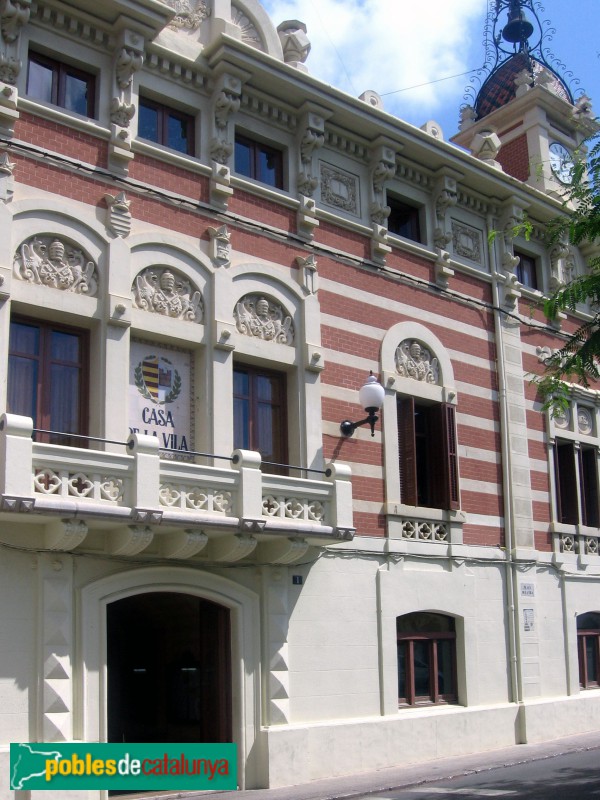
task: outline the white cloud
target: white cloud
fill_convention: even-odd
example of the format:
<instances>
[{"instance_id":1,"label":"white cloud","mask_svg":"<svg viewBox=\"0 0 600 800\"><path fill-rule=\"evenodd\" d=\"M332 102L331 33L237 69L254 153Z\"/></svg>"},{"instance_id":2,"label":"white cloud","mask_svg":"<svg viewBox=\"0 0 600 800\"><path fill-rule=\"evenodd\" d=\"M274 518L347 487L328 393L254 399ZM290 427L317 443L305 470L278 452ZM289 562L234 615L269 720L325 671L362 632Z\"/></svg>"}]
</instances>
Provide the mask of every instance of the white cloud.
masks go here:
<instances>
[{"instance_id":1,"label":"white cloud","mask_svg":"<svg viewBox=\"0 0 600 800\"><path fill-rule=\"evenodd\" d=\"M483 0L361 0L263 0L263 5L276 25L286 19L298 19L306 24L312 49L307 61L310 74L355 96L370 88L381 94L396 92L383 98L386 110L418 124L449 110L453 119L457 119L463 89L467 81L466 76L437 83L431 82L481 66L484 52L482 40L487 3ZM395 91L425 84L409 91Z\"/></svg>"}]
</instances>

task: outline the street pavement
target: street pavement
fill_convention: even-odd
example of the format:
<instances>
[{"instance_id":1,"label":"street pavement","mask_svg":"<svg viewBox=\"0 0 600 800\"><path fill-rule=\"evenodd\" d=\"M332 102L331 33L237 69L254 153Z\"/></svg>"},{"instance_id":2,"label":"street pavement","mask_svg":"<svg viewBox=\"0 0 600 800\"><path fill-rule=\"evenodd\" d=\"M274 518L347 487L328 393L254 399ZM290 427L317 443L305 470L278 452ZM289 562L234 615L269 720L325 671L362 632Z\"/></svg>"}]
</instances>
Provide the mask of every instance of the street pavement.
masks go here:
<instances>
[{"instance_id":1,"label":"street pavement","mask_svg":"<svg viewBox=\"0 0 600 800\"><path fill-rule=\"evenodd\" d=\"M386 769L354 775L315 781L304 784L276 789L260 789L225 792L203 792L196 794L186 794L186 800L271 800L337 800L355 797L369 793L379 793L401 788L423 786L431 782L539 760L552 758L562 754L600 749L600 731L578 735L539 744L526 744L465 756L437 759L409 766ZM160 800L182 796L177 795L161 795Z\"/></svg>"}]
</instances>

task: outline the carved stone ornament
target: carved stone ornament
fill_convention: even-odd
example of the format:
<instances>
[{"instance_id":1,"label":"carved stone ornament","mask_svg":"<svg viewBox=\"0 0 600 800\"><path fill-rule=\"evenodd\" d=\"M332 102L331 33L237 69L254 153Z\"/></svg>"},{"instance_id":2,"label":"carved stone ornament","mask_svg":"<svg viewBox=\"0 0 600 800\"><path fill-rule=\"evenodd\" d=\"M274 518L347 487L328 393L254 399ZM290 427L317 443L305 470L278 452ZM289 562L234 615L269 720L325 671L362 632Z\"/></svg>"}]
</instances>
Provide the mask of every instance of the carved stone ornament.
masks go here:
<instances>
[{"instance_id":1,"label":"carved stone ornament","mask_svg":"<svg viewBox=\"0 0 600 800\"><path fill-rule=\"evenodd\" d=\"M234 312L237 330L244 335L288 345L294 345L294 329L291 318L279 303L260 295L245 295L236 305Z\"/></svg>"},{"instance_id":2,"label":"carved stone ornament","mask_svg":"<svg viewBox=\"0 0 600 800\"><path fill-rule=\"evenodd\" d=\"M107 226L117 237L124 238L131 232L132 217L130 209L131 201L127 200L125 193L121 192L115 196L106 193L104 197L108 210Z\"/></svg>"},{"instance_id":3,"label":"carved stone ornament","mask_svg":"<svg viewBox=\"0 0 600 800\"><path fill-rule=\"evenodd\" d=\"M96 267L93 261L87 260L82 251L56 237L48 236L35 236L23 243L15 255L14 268L15 276L21 280L62 290L82 294L95 295L98 287L98 276Z\"/></svg>"},{"instance_id":4,"label":"carved stone ornament","mask_svg":"<svg viewBox=\"0 0 600 800\"><path fill-rule=\"evenodd\" d=\"M10 43L16 41L22 28L29 21L32 0L0 0L0 29L5 42Z\"/></svg>"},{"instance_id":5,"label":"carved stone ornament","mask_svg":"<svg viewBox=\"0 0 600 800\"><path fill-rule=\"evenodd\" d=\"M231 235L226 225L223 225L218 228L210 227L207 230L210 240L210 256L216 267L229 267L231 263Z\"/></svg>"},{"instance_id":6,"label":"carved stone ornament","mask_svg":"<svg viewBox=\"0 0 600 800\"><path fill-rule=\"evenodd\" d=\"M14 85L20 72L22 64L19 60L12 56L8 56L4 54L0 54L0 81L7 84Z\"/></svg>"},{"instance_id":7,"label":"carved stone ornament","mask_svg":"<svg viewBox=\"0 0 600 800\"><path fill-rule=\"evenodd\" d=\"M201 293L193 288L190 282L185 278L165 268L148 268L138 274L132 287L134 307L173 318L201 323L203 318L203 303Z\"/></svg>"},{"instance_id":8,"label":"carved stone ornament","mask_svg":"<svg viewBox=\"0 0 600 800\"><path fill-rule=\"evenodd\" d=\"M321 163L320 173L321 179L321 199L322 203L345 211L358 216L358 177L331 167L325 163Z\"/></svg>"},{"instance_id":9,"label":"carved stone ornament","mask_svg":"<svg viewBox=\"0 0 600 800\"><path fill-rule=\"evenodd\" d=\"M133 74L141 69L143 62L143 54L127 47L123 47L118 55L116 63L116 78L118 87L123 90L127 88L132 83Z\"/></svg>"},{"instance_id":10,"label":"carved stone ornament","mask_svg":"<svg viewBox=\"0 0 600 800\"><path fill-rule=\"evenodd\" d=\"M111 101L110 112L110 119L112 123L120 127L125 128L129 127L130 122L135 114L135 105L132 103L128 103L122 100L117 97L113 97Z\"/></svg>"},{"instance_id":11,"label":"carved stone ornament","mask_svg":"<svg viewBox=\"0 0 600 800\"><path fill-rule=\"evenodd\" d=\"M168 26L172 29L178 30L183 29L193 31L199 28L203 20L210 16L210 10L204 0L163 0L164 3L176 11L176 15L171 21Z\"/></svg>"},{"instance_id":12,"label":"carved stone ornament","mask_svg":"<svg viewBox=\"0 0 600 800\"><path fill-rule=\"evenodd\" d=\"M431 352L420 344L417 340L407 340L402 341L396 351L395 358L397 371L400 376L431 384L439 384L439 366L438 359L432 356Z\"/></svg>"},{"instance_id":13,"label":"carved stone ornament","mask_svg":"<svg viewBox=\"0 0 600 800\"><path fill-rule=\"evenodd\" d=\"M232 4L231 9L231 22L241 29L241 37L242 41L260 50L264 50L262 39L254 24L246 14L239 8Z\"/></svg>"},{"instance_id":14,"label":"carved stone ornament","mask_svg":"<svg viewBox=\"0 0 600 800\"><path fill-rule=\"evenodd\" d=\"M579 406L578 405L577 412L578 427L580 432L585 435L591 435L593 431L593 416L591 410L585 407Z\"/></svg>"},{"instance_id":15,"label":"carved stone ornament","mask_svg":"<svg viewBox=\"0 0 600 800\"><path fill-rule=\"evenodd\" d=\"M459 222L452 221L452 237L454 254L468 259L475 262L480 263L482 258L481 239L481 233L477 230Z\"/></svg>"}]
</instances>

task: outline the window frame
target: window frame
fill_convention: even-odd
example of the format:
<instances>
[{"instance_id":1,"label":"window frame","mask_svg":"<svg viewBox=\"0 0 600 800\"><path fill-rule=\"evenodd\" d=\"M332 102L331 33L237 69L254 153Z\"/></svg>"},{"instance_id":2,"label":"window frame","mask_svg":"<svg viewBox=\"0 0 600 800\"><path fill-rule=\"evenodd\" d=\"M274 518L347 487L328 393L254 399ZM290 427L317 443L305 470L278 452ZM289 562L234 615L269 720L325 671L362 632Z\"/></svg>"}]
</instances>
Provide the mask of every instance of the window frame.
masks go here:
<instances>
[{"instance_id":1,"label":"window frame","mask_svg":"<svg viewBox=\"0 0 600 800\"><path fill-rule=\"evenodd\" d=\"M60 332L77 336L79 343L79 359L77 364L69 363L69 366L76 366L78 370L78 402L79 406L75 431L56 431L61 435L41 434L34 434L37 441L70 445L74 439L77 447L87 447L85 439L78 438L87 436L89 419L89 371L90 365L89 330L43 320L36 320L20 315L13 315L10 321L10 328L14 324L26 325L35 328L40 332L39 341L39 351L36 356L24 351L17 351L13 348L11 335L9 333L8 379L10 382L10 365L12 357L27 358L35 361L38 366L35 385L36 401L35 416L33 420L33 429L52 431L51 405L52 389L51 369L54 364L61 363L61 359L53 359L51 355L51 333Z\"/></svg>"},{"instance_id":2,"label":"window frame","mask_svg":"<svg viewBox=\"0 0 600 800\"><path fill-rule=\"evenodd\" d=\"M265 464L269 473L288 475L289 471L288 464L289 443L288 438L287 413L288 394L287 389L287 373L257 366L243 362L235 362L233 366L234 448L238 449L239 446L235 439L235 421L236 417L235 406L236 399L247 399L249 403L248 432L248 449L259 452L257 433L259 425L258 393L256 385L259 377L266 377L270 380L275 380L279 386L279 401L276 405L279 415L277 447L281 456L281 461L262 460L261 452L261 467ZM235 390L235 379L236 373L243 373L249 376L248 396L242 396ZM273 408L276 404L271 404Z\"/></svg>"},{"instance_id":3,"label":"window frame","mask_svg":"<svg viewBox=\"0 0 600 800\"><path fill-rule=\"evenodd\" d=\"M152 139L142 136L139 132L139 121L138 124L138 137L144 141L159 145L189 156L194 157L196 152L195 141L195 119L193 115L140 93L138 100L139 109L143 104L157 112L157 139ZM173 146L169 141L169 120L172 118L185 123L186 129L187 150L185 151ZM138 109L138 119L141 119L141 114Z\"/></svg>"},{"instance_id":4,"label":"window frame","mask_svg":"<svg viewBox=\"0 0 600 800\"><path fill-rule=\"evenodd\" d=\"M398 707L411 707L428 705L451 704L458 703L457 659L456 646L456 625L454 617L448 615L425 612L415 612L416 614L423 613L451 622L453 631L410 631L402 632L398 630L400 621L413 615L409 613L396 618L397 663L398 675ZM430 692L428 696L416 694L415 671L415 642L429 642L429 680ZM439 684L440 661L438 657L438 642L448 641L452 642L450 667L452 673L450 677L451 689L450 693L440 693ZM405 654L404 658L406 691L406 695L400 695L400 646L405 646Z\"/></svg>"},{"instance_id":5,"label":"window frame","mask_svg":"<svg viewBox=\"0 0 600 800\"><path fill-rule=\"evenodd\" d=\"M582 689L600 689L600 615L593 612L588 612L578 615L577 620L577 642L579 673L579 682ZM595 652L595 660L596 674L590 679L588 672L587 645L588 641L592 641ZM593 628L579 628L580 621L590 616L598 617L597 627Z\"/></svg>"},{"instance_id":6,"label":"window frame","mask_svg":"<svg viewBox=\"0 0 600 800\"><path fill-rule=\"evenodd\" d=\"M401 504L408 506L446 510L456 510L460 508L460 494L455 406L450 403L425 403L415 396L398 395L396 401L398 429L398 448ZM426 430L419 430L419 413L424 421ZM443 447L443 458L440 458L440 439Z\"/></svg>"},{"instance_id":7,"label":"window frame","mask_svg":"<svg viewBox=\"0 0 600 800\"><path fill-rule=\"evenodd\" d=\"M239 169L239 160L234 156L234 169L236 174L245 177L276 189L285 189L284 172L284 150L276 146L254 138L245 133L235 130L234 150L237 150L238 144L249 148L249 173L243 172ZM276 164L274 169L275 177L273 182L266 180L261 172L260 158L263 154L267 156L276 156Z\"/></svg>"},{"instance_id":8,"label":"window frame","mask_svg":"<svg viewBox=\"0 0 600 800\"><path fill-rule=\"evenodd\" d=\"M597 461L598 448L593 445L584 444L568 438L556 435L554 449L555 503L557 523L565 525L582 525L588 527L599 527L600 519L600 490Z\"/></svg>"},{"instance_id":9,"label":"window frame","mask_svg":"<svg viewBox=\"0 0 600 800\"><path fill-rule=\"evenodd\" d=\"M388 233L394 236L398 236L417 243L423 244L423 235L421 219L421 208L405 199L388 192L386 195L386 203L390 209L390 214L387 220ZM398 225L395 224L394 218L403 214L407 217ZM404 228L406 226L406 233L397 228Z\"/></svg>"},{"instance_id":10,"label":"window frame","mask_svg":"<svg viewBox=\"0 0 600 800\"><path fill-rule=\"evenodd\" d=\"M519 258L519 262L516 267L515 272L518 281L523 287L532 291L540 291L540 286L539 275L538 271L539 259L535 256L519 249L515 248L514 255Z\"/></svg>"},{"instance_id":11,"label":"window frame","mask_svg":"<svg viewBox=\"0 0 600 800\"><path fill-rule=\"evenodd\" d=\"M97 119L96 107L97 75L63 61L30 49L28 53L26 85L26 95L40 102L46 102L70 112L85 116L78 111L66 105L66 99L67 77L72 76L85 82L87 89L86 105L86 116L91 119ZM42 67L50 69L52 73L51 98L47 100L30 93L30 66L32 62Z\"/></svg>"}]
</instances>

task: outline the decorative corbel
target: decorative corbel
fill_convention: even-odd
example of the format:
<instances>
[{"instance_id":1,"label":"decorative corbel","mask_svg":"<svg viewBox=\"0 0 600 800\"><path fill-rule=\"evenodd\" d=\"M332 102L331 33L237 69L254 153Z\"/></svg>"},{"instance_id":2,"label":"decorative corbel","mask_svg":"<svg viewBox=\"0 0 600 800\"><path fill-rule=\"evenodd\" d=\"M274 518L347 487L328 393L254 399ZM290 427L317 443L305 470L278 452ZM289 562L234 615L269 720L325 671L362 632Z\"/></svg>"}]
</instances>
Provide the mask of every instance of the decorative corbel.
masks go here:
<instances>
[{"instance_id":1,"label":"decorative corbel","mask_svg":"<svg viewBox=\"0 0 600 800\"><path fill-rule=\"evenodd\" d=\"M234 150L234 135L232 119L240 107L243 84L239 76L223 72L218 78L212 98L212 132L209 148L210 156L212 163L212 174L210 184L210 195L211 203L222 210L227 210L228 201L233 191L230 185L230 177L229 162Z\"/></svg>"},{"instance_id":2,"label":"decorative corbel","mask_svg":"<svg viewBox=\"0 0 600 800\"><path fill-rule=\"evenodd\" d=\"M456 205L458 197L457 182L453 176L441 173L436 183L433 195L436 220L433 236L433 240L437 255L435 266L436 283L443 288L447 288L449 279L454 273L449 264L450 254L447 247L452 241L452 234L450 228L450 209Z\"/></svg>"},{"instance_id":3,"label":"decorative corbel","mask_svg":"<svg viewBox=\"0 0 600 800\"><path fill-rule=\"evenodd\" d=\"M129 126L135 114L136 107L133 101L132 89L133 75L140 70L143 64L145 42L143 36L135 31L124 29L120 35L115 49L114 70L114 94L111 100L110 112L111 126L111 137L109 147L109 157L112 167L126 172L128 162L133 156L131 149L131 137Z\"/></svg>"},{"instance_id":4,"label":"decorative corbel","mask_svg":"<svg viewBox=\"0 0 600 800\"><path fill-rule=\"evenodd\" d=\"M215 267L219 268L224 267L229 267L231 264L231 235L226 225L223 225L218 228L208 227L207 230L210 240L209 255Z\"/></svg>"},{"instance_id":5,"label":"decorative corbel","mask_svg":"<svg viewBox=\"0 0 600 800\"><path fill-rule=\"evenodd\" d=\"M566 241L562 240L555 243L550 252L550 278L549 287L551 292L554 293L568 283L572 277L574 266L574 257Z\"/></svg>"},{"instance_id":6,"label":"decorative corbel","mask_svg":"<svg viewBox=\"0 0 600 800\"><path fill-rule=\"evenodd\" d=\"M318 180L314 166L313 153L324 145L325 137L325 117L308 110L302 117L299 127L299 144L298 148L299 158L299 164L297 184L298 194L301 196L312 197L318 185Z\"/></svg>"},{"instance_id":7,"label":"decorative corbel","mask_svg":"<svg viewBox=\"0 0 600 800\"><path fill-rule=\"evenodd\" d=\"M378 264L384 267L387 255L392 251L388 241L387 219L390 213L390 208L386 202L386 183L394 178L396 174L396 149L387 142L379 140L373 144L370 162L370 188L371 194L369 210L371 225L371 258Z\"/></svg>"},{"instance_id":8,"label":"decorative corbel","mask_svg":"<svg viewBox=\"0 0 600 800\"><path fill-rule=\"evenodd\" d=\"M32 0L0 0L0 31L2 35L3 42L11 44L17 41L23 27L29 20Z\"/></svg>"},{"instance_id":9,"label":"decorative corbel","mask_svg":"<svg viewBox=\"0 0 600 800\"><path fill-rule=\"evenodd\" d=\"M371 188L370 219L372 224L381 226L385 225L390 213L390 209L386 202L386 195L385 186L386 182L394 178L396 173L396 150L385 143L380 143L374 145L371 155Z\"/></svg>"}]
</instances>

